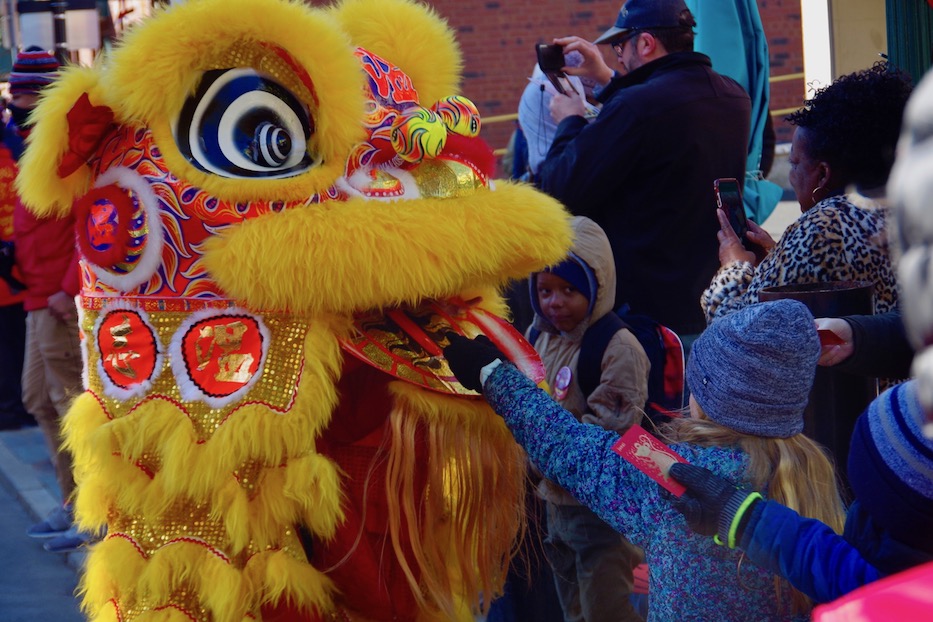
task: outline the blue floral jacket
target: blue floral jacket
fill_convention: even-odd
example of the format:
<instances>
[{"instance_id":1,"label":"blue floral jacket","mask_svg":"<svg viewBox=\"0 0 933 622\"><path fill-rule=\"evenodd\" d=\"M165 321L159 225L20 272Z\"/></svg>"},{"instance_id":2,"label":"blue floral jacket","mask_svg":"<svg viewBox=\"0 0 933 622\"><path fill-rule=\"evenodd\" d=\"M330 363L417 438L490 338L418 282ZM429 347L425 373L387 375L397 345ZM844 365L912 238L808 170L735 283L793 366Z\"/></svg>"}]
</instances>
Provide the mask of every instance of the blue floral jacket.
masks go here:
<instances>
[{"instance_id":1,"label":"blue floral jacket","mask_svg":"<svg viewBox=\"0 0 933 622\"><path fill-rule=\"evenodd\" d=\"M809 616L791 614L786 583L779 602L772 573L750 563L741 551L716 545L712 538L692 533L681 514L662 496L661 487L611 450L619 435L595 425L580 423L510 364L500 364L484 382L484 395L496 412L502 416L514 436L545 475L562 486L632 542L644 549L650 570L649 603L649 622L679 622L809 620ZM744 484L748 458L738 447L705 447L689 444L676 444L671 447L691 463L702 466L738 484Z\"/></svg>"}]
</instances>

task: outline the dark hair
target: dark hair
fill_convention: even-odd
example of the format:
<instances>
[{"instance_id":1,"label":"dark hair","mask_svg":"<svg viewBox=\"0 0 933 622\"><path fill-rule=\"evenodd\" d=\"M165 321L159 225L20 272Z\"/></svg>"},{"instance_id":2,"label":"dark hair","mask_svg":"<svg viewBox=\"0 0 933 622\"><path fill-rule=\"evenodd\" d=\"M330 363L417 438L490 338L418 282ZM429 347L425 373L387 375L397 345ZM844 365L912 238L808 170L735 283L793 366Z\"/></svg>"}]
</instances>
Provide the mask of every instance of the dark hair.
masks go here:
<instances>
[{"instance_id":1,"label":"dark hair","mask_svg":"<svg viewBox=\"0 0 933 622\"><path fill-rule=\"evenodd\" d=\"M684 9L679 16L679 26L667 28L647 28L643 30L649 33L657 39L663 46L668 53L687 51L693 51L694 47L694 34L693 29L696 25L696 21L689 9Z\"/></svg>"},{"instance_id":2,"label":"dark hair","mask_svg":"<svg viewBox=\"0 0 933 622\"><path fill-rule=\"evenodd\" d=\"M806 102L802 108L786 117L787 122L807 130L807 150L810 157L827 162L840 169L850 182L864 189L882 186L886 183L893 164L905 106L912 90L911 77L886 62L877 62L870 68L842 76L827 86L818 90L813 98Z\"/></svg>"}]
</instances>

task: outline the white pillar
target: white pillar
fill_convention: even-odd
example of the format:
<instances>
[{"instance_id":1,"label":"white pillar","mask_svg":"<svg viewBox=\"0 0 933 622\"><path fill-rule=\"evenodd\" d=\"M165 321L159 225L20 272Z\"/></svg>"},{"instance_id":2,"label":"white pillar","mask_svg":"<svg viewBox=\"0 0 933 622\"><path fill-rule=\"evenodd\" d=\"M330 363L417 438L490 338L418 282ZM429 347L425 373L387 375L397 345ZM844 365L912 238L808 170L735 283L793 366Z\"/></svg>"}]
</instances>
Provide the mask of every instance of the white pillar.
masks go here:
<instances>
[{"instance_id":1,"label":"white pillar","mask_svg":"<svg viewBox=\"0 0 933 622\"><path fill-rule=\"evenodd\" d=\"M830 23L830 0L801 0L801 12L803 39L804 67L807 99L811 96L814 89L829 85L833 79L832 42L832 29Z\"/></svg>"}]
</instances>

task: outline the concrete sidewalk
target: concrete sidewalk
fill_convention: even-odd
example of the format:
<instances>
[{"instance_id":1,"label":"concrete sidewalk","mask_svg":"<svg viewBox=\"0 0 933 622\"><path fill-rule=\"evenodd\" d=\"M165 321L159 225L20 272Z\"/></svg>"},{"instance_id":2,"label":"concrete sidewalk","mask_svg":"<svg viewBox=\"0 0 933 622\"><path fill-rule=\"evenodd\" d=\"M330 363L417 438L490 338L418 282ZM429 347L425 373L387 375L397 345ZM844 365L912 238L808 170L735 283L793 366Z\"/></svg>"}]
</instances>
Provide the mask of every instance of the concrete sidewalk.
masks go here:
<instances>
[{"instance_id":1,"label":"concrete sidewalk","mask_svg":"<svg viewBox=\"0 0 933 622\"><path fill-rule=\"evenodd\" d=\"M28 513L37 523L51 511L61 504L61 496L47 446L39 428L35 426L17 430L0 432L0 482L10 490ZM82 551L66 554L46 553L52 556L59 555L68 565L77 570L82 567L86 554ZM29 537L24 534L10 534L10 537Z\"/></svg>"}]
</instances>

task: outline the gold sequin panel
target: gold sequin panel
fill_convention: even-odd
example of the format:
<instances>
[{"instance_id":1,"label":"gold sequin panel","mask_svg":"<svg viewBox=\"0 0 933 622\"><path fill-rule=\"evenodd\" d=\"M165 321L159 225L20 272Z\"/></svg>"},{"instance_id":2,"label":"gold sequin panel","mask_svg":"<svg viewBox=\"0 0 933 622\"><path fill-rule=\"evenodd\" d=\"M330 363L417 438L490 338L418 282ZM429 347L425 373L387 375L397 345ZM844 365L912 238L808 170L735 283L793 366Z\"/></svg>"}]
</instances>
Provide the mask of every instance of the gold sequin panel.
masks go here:
<instances>
[{"instance_id":1,"label":"gold sequin panel","mask_svg":"<svg viewBox=\"0 0 933 622\"><path fill-rule=\"evenodd\" d=\"M251 557L261 552L282 551L295 560L305 560L306 556L294 528L289 525L281 525L279 533L270 539L272 543L262 546L250 541L244 549L233 555L229 549L229 537L221 520L212 516L211 509L205 504L197 504L185 500L174 504L155 522L139 516L125 514L112 517L108 526L108 538L120 538L130 543L142 557L148 558L158 551L174 546L189 545L198 547L225 563L237 568L243 568Z\"/></svg>"},{"instance_id":2,"label":"gold sequin panel","mask_svg":"<svg viewBox=\"0 0 933 622\"><path fill-rule=\"evenodd\" d=\"M170 359L169 345L173 339L182 339L182 324L192 316L186 312L149 311L148 319L156 334L158 350L162 355L151 375L154 380L150 389L143 395L124 399L108 396L98 370L102 351L112 352L117 345L122 359L137 361L152 359L151 353L127 352L123 342L127 336L122 334L115 337L112 330L102 329L95 333L95 325L99 326L98 319L102 314L120 313L120 309L84 309L82 329L89 338L84 341L88 351L89 387L101 400L108 415L115 419L126 415L142 401L158 397L169 400L179 405L191 420L199 440L206 441L214 434L232 410L245 403L262 403L278 413L285 414L290 410L294 402L301 373L304 340L309 327L307 322L286 315L266 314L260 318L271 336L259 376L244 395L221 407L212 407L201 400L184 400L178 387L179 381L191 383L191 378L176 378ZM216 345L220 365L218 374L229 367L236 353L230 352L231 344L221 340ZM249 367L242 364L237 368L249 371ZM121 340L119 344L112 343L117 337ZM194 354L196 360L197 348L191 348ZM198 373L195 365L191 372ZM219 375L218 379L230 380Z\"/></svg>"}]
</instances>

